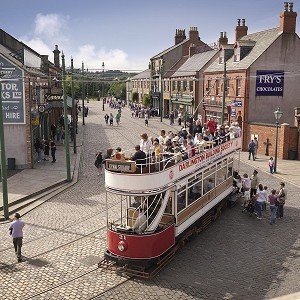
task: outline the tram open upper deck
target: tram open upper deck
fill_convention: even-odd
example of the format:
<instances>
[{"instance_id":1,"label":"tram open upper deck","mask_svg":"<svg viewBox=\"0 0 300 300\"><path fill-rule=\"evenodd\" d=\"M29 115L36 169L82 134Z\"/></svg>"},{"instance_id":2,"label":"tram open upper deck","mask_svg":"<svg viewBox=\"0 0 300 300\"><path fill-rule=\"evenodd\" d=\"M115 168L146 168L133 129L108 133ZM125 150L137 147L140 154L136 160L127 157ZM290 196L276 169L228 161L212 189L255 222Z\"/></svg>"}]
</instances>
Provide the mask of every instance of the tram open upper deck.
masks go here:
<instances>
[{"instance_id":1,"label":"tram open upper deck","mask_svg":"<svg viewBox=\"0 0 300 300\"><path fill-rule=\"evenodd\" d=\"M199 226L205 216L218 213L218 206L232 191L233 160L236 153L241 147L241 138L239 137L216 146L203 149L193 156L178 163L170 156L166 159L158 162L153 162L149 159L140 166L136 162L128 160L121 154L105 162L105 183L107 194L107 209L108 241L107 250L105 256L109 259L125 264L129 262L148 264L158 260L172 249L180 237L193 227Z\"/></svg>"}]
</instances>

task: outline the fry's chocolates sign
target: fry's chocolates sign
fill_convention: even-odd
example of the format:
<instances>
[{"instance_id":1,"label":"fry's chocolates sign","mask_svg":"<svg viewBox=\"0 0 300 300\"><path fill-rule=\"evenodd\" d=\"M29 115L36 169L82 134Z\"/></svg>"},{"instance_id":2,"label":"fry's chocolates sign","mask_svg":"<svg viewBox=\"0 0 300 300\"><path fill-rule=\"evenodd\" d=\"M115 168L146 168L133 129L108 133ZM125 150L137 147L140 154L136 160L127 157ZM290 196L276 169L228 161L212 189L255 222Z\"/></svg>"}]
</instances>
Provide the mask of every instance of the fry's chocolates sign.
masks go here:
<instances>
[{"instance_id":1,"label":"fry's chocolates sign","mask_svg":"<svg viewBox=\"0 0 300 300\"><path fill-rule=\"evenodd\" d=\"M257 70L256 75L256 96L283 96L284 82L284 71L266 70Z\"/></svg>"}]
</instances>

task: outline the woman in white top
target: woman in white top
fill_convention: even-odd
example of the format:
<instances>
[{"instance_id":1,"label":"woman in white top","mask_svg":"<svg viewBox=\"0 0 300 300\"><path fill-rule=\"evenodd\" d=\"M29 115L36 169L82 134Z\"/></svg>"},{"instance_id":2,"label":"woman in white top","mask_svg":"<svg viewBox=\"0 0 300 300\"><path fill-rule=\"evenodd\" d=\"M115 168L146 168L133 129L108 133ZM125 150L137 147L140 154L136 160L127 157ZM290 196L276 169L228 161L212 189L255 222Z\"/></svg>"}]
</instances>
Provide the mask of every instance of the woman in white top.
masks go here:
<instances>
[{"instance_id":1,"label":"woman in white top","mask_svg":"<svg viewBox=\"0 0 300 300\"><path fill-rule=\"evenodd\" d=\"M264 189L262 184L259 184L258 189L258 191L256 195L257 196L256 201L256 205L257 219L262 219L262 207L263 203L266 203L268 198L267 192Z\"/></svg>"},{"instance_id":2,"label":"woman in white top","mask_svg":"<svg viewBox=\"0 0 300 300\"><path fill-rule=\"evenodd\" d=\"M149 139L147 134L145 133L143 133L142 135L141 133L140 149L142 151L147 155L151 153L153 146L152 148L152 143L150 139Z\"/></svg>"}]
</instances>

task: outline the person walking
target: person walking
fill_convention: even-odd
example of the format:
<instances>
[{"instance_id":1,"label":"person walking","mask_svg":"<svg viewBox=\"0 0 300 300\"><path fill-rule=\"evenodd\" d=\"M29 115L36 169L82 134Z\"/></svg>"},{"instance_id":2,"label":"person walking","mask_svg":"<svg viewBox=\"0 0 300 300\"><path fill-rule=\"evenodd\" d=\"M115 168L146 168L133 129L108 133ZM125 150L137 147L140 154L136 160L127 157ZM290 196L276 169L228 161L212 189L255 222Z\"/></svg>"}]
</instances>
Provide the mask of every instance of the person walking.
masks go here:
<instances>
[{"instance_id":1,"label":"person walking","mask_svg":"<svg viewBox=\"0 0 300 300\"><path fill-rule=\"evenodd\" d=\"M39 138L36 138L36 140L34 146L36 151L38 155L38 161L36 162L40 163L42 159L43 148L43 144Z\"/></svg>"},{"instance_id":2,"label":"person walking","mask_svg":"<svg viewBox=\"0 0 300 300\"><path fill-rule=\"evenodd\" d=\"M146 113L144 118L145 120L145 126L149 127L148 126L149 122L149 117L148 113Z\"/></svg>"},{"instance_id":3,"label":"person walking","mask_svg":"<svg viewBox=\"0 0 300 300\"><path fill-rule=\"evenodd\" d=\"M110 113L109 120L109 125L112 126L113 126L113 121L114 117L112 113Z\"/></svg>"},{"instance_id":4,"label":"person walking","mask_svg":"<svg viewBox=\"0 0 300 300\"><path fill-rule=\"evenodd\" d=\"M56 155L55 157L56 149L56 145L53 139L50 143L51 154L52 158L52 163L55 163L56 161Z\"/></svg>"},{"instance_id":5,"label":"person walking","mask_svg":"<svg viewBox=\"0 0 300 300\"><path fill-rule=\"evenodd\" d=\"M22 219L21 221L21 217L19 213L15 213L12 221L9 226L9 232L13 240L13 243L18 262L22 262L22 257L21 252L23 237L23 228L25 224L25 223Z\"/></svg>"},{"instance_id":6,"label":"person walking","mask_svg":"<svg viewBox=\"0 0 300 300\"><path fill-rule=\"evenodd\" d=\"M259 178L257 174L259 173L257 172L259 171L255 170L254 169L253 174L250 179L251 179L251 183L250 187L251 186L250 193L250 197L251 199L253 195L256 195L258 186L259 186Z\"/></svg>"},{"instance_id":7,"label":"person walking","mask_svg":"<svg viewBox=\"0 0 300 300\"><path fill-rule=\"evenodd\" d=\"M94 164L95 166L98 170L98 175L97 173L98 177L100 175L102 175L103 166L102 161L103 161L102 152L98 152L96 155L96 159Z\"/></svg>"},{"instance_id":8,"label":"person walking","mask_svg":"<svg viewBox=\"0 0 300 300\"><path fill-rule=\"evenodd\" d=\"M253 160L255 160L255 143L252 139L251 141L248 145L248 154L249 152L248 160L250 160L252 154Z\"/></svg>"},{"instance_id":9,"label":"person walking","mask_svg":"<svg viewBox=\"0 0 300 300\"><path fill-rule=\"evenodd\" d=\"M119 126L121 117L121 113L118 112L115 118L116 120L117 126Z\"/></svg>"},{"instance_id":10,"label":"person walking","mask_svg":"<svg viewBox=\"0 0 300 300\"><path fill-rule=\"evenodd\" d=\"M256 138L255 136L253 141L255 145L254 150L254 158L257 159L258 144L258 141L257 136Z\"/></svg>"},{"instance_id":11,"label":"person walking","mask_svg":"<svg viewBox=\"0 0 300 300\"><path fill-rule=\"evenodd\" d=\"M282 182L280 184L280 189L278 193L278 198L277 202L278 206L277 213L277 218L282 219L284 214L284 207L287 197L287 192L285 188L285 184L286 183Z\"/></svg>"},{"instance_id":12,"label":"person walking","mask_svg":"<svg viewBox=\"0 0 300 300\"><path fill-rule=\"evenodd\" d=\"M268 160L269 170L272 175L274 172L274 162L273 157L270 157L269 162Z\"/></svg>"},{"instance_id":13,"label":"person walking","mask_svg":"<svg viewBox=\"0 0 300 300\"><path fill-rule=\"evenodd\" d=\"M44 143L44 160L49 161L49 154L50 148L50 144L48 139L46 139Z\"/></svg>"},{"instance_id":14,"label":"person walking","mask_svg":"<svg viewBox=\"0 0 300 300\"><path fill-rule=\"evenodd\" d=\"M276 194L276 190L274 189L273 189L268 197L268 201L270 204L270 209L271 213L270 220L270 225L271 225L275 224L277 212L277 208L276 204L278 197Z\"/></svg>"},{"instance_id":15,"label":"person walking","mask_svg":"<svg viewBox=\"0 0 300 300\"><path fill-rule=\"evenodd\" d=\"M104 117L106 125L108 125L109 117L108 113L107 115L106 113Z\"/></svg>"}]
</instances>

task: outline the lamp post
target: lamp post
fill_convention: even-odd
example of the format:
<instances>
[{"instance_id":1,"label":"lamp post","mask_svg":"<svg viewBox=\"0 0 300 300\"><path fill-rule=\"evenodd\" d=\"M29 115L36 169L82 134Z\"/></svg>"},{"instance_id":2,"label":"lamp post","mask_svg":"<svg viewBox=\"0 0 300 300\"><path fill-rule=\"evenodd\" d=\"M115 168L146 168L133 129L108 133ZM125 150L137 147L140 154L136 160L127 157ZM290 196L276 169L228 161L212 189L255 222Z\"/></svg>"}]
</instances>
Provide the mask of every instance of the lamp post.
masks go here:
<instances>
[{"instance_id":1,"label":"lamp post","mask_svg":"<svg viewBox=\"0 0 300 300\"><path fill-rule=\"evenodd\" d=\"M222 102L222 110L221 121L221 125L225 124L224 123L225 104L226 94L227 87L226 74L226 65L225 56L224 58L224 63L223 80L223 85Z\"/></svg>"},{"instance_id":2,"label":"lamp post","mask_svg":"<svg viewBox=\"0 0 300 300\"><path fill-rule=\"evenodd\" d=\"M283 114L283 113L284 112L280 111L280 107L278 107L278 108L274 113L276 121L276 136L275 151L274 168L274 173L276 173L277 169L277 160L278 144L278 132L279 124L279 120Z\"/></svg>"},{"instance_id":3,"label":"lamp post","mask_svg":"<svg viewBox=\"0 0 300 300\"><path fill-rule=\"evenodd\" d=\"M105 110L104 105L104 71L105 65L103 61L102 64L102 102L103 100L102 104L102 108L103 112Z\"/></svg>"},{"instance_id":4,"label":"lamp post","mask_svg":"<svg viewBox=\"0 0 300 300\"><path fill-rule=\"evenodd\" d=\"M66 85L66 81L65 62L65 57L63 53L62 54L62 75L63 91L63 95L64 113L64 117L65 137L65 146L66 156L67 176L67 181L69 182L71 181L70 162L69 143L69 132L68 123L67 108L68 110L67 103Z\"/></svg>"}]
</instances>

